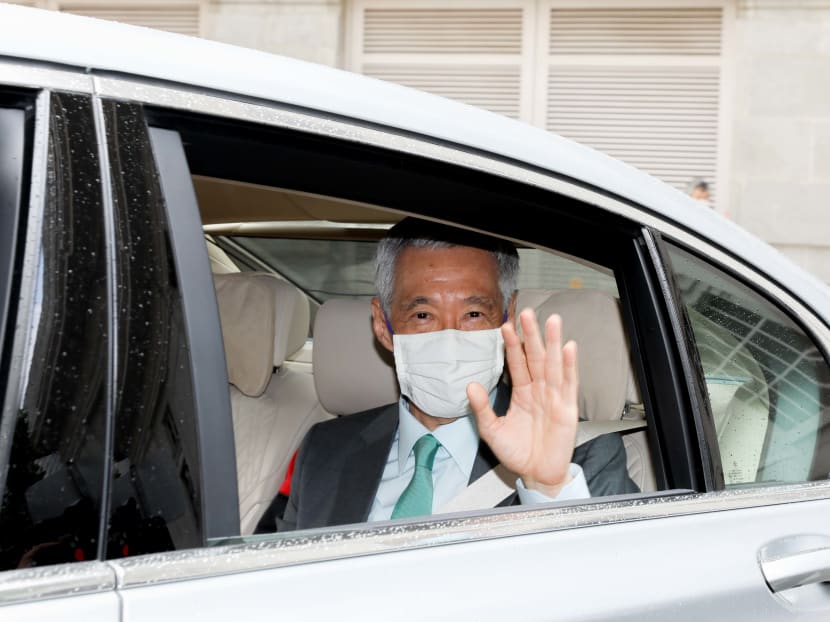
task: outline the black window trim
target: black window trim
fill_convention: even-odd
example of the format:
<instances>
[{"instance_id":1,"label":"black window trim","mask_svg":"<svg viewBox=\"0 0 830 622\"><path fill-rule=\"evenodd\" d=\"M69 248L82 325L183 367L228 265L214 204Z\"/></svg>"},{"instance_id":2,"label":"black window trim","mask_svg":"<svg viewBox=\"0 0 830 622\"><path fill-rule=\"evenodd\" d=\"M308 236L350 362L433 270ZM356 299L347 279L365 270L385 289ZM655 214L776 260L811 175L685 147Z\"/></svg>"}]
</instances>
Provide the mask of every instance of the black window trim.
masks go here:
<instances>
[{"instance_id":1,"label":"black window trim","mask_svg":"<svg viewBox=\"0 0 830 622\"><path fill-rule=\"evenodd\" d=\"M149 126L149 133L167 211L172 249L182 298L197 414L200 458L202 473L202 499L203 537L206 544L210 539L240 534L239 509L235 453L228 378L219 315L199 211L181 139L178 132Z\"/></svg>"},{"instance_id":2,"label":"black window trim","mask_svg":"<svg viewBox=\"0 0 830 622\"><path fill-rule=\"evenodd\" d=\"M685 405L688 409L684 415L687 433L685 441L689 447L695 447L699 458L696 467L701 480L695 489L708 491L723 490L725 486L713 416L710 406L701 364L692 337L691 326L684 307L680 301L679 290L677 286L661 233L645 226L644 230L645 250L649 255L655 274L655 281L659 288L666 315L667 325L664 330L664 342L674 347L674 364L678 366L677 374L681 375L686 386L686 396Z\"/></svg>"}]
</instances>

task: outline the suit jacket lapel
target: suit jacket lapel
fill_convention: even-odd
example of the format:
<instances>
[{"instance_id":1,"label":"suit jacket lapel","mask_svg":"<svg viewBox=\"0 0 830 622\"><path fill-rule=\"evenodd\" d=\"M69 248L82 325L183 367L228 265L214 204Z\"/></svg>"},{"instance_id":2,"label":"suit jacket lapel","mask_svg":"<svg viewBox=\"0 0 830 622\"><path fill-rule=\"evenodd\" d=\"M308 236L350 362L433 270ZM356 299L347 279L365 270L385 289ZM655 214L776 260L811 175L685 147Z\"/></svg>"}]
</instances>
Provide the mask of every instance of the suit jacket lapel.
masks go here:
<instances>
[{"instance_id":1,"label":"suit jacket lapel","mask_svg":"<svg viewBox=\"0 0 830 622\"><path fill-rule=\"evenodd\" d=\"M333 509L334 514L332 524L346 524L366 522L383 473L398 424L398 404L394 403L382 408L376 418L364 428L360 435L353 443L343 462L343 468Z\"/></svg>"}]
</instances>

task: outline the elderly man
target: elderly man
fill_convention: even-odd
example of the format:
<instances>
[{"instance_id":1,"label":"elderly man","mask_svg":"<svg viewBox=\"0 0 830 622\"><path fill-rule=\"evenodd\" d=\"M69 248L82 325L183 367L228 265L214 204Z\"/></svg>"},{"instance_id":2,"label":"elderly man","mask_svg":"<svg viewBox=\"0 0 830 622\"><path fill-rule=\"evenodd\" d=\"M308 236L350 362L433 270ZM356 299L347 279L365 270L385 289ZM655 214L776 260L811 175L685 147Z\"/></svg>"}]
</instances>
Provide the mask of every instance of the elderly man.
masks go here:
<instances>
[{"instance_id":1,"label":"elderly man","mask_svg":"<svg viewBox=\"0 0 830 622\"><path fill-rule=\"evenodd\" d=\"M519 315L524 344L514 327L518 255L515 248L503 241L409 217L396 225L378 245L376 273L377 298L372 301L373 330L381 346L393 352L402 396L398 403L315 425L309 432L298 451L290 495L279 530L308 528L425 515L438 511L481 476L499 463L517 475L515 492L498 505L584 498L593 494L618 494L638 491L626 473L624 449L619 435L604 435L573 450L578 416L577 344L560 345L561 321L557 315L548 319L543 340L534 313L527 309ZM512 387L500 382L505 358Z\"/></svg>"}]
</instances>

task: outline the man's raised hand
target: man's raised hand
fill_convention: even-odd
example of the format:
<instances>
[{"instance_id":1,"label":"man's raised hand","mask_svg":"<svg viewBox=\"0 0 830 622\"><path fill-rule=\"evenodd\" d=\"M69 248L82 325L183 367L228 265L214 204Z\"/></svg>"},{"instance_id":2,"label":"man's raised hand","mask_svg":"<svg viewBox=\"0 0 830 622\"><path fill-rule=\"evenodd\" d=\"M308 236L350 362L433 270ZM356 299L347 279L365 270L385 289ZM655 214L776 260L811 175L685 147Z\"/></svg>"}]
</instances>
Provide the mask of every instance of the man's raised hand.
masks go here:
<instances>
[{"instance_id":1,"label":"man's raised hand","mask_svg":"<svg viewBox=\"0 0 830 622\"><path fill-rule=\"evenodd\" d=\"M531 309L524 309L519 316L525 340L523 345L512 323L505 323L501 328L505 345L505 354L512 382L512 396L506 416L498 418L490 405L487 391L478 382L468 385L467 394L476 417L480 435L503 465L520 476L527 488L535 489L553 498L571 480L568 469L573 452L578 420L578 376L576 343L570 342L561 347L562 322L558 315L549 316L545 326L545 344L543 344L535 314Z\"/></svg>"}]
</instances>

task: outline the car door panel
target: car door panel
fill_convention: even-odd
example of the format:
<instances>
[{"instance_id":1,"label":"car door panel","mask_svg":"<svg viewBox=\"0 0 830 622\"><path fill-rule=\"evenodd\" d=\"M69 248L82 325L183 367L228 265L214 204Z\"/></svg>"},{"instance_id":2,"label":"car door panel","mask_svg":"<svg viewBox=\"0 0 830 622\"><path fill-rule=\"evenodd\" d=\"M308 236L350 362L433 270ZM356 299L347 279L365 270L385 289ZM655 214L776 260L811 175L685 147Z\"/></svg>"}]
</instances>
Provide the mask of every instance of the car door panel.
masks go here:
<instances>
[{"instance_id":1,"label":"car door panel","mask_svg":"<svg viewBox=\"0 0 830 622\"><path fill-rule=\"evenodd\" d=\"M830 500L816 500L731 509L730 494L722 493L689 498L652 500L639 521L623 519L637 513L637 502L616 504L596 510L597 525L503 538L487 538L488 531L501 517L473 521L468 533L485 539L457 544L407 548L405 529L399 529L400 547L406 550L225 575L220 560L232 565L254 550L218 557L212 570L218 577L121 590L125 622L142 622L149 619L182 619L197 601L205 620L221 620L245 610L246 619L356 617L367 620L395 618L403 620L440 619L613 620L756 620L825 619L830 612L830 594L823 585L824 597L814 597L806 608L794 607L768 589L757 558L762 548L788 534L830 534L825 519ZM160 618L157 604L160 599L167 604ZM296 547L313 544L298 537ZM291 557L293 547L284 547L286 560ZM411 598L416 589L427 597ZM531 526L533 516L522 516Z\"/></svg>"},{"instance_id":2,"label":"car door panel","mask_svg":"<svg viewBox=\"0 0 830 622\"><path fill-rule=\"evenodd\" d=\"M0 618L17 622L39 622L43 620L83 620L87 622L118 622L120 614L119 600L115 592L110 593L89 595L43 600L0 608Z\"/></svg>"}]
</instances>

